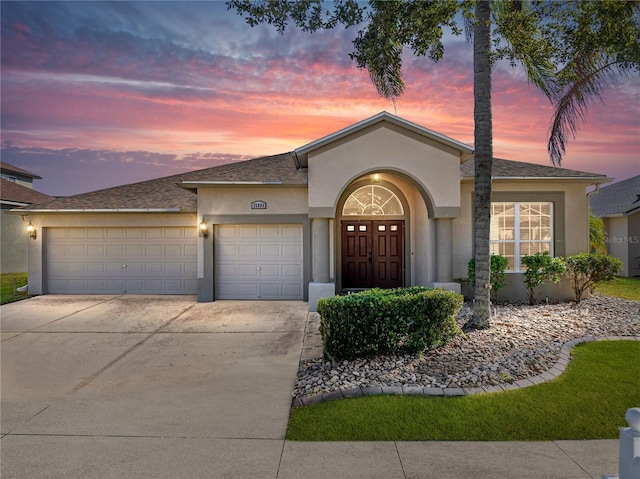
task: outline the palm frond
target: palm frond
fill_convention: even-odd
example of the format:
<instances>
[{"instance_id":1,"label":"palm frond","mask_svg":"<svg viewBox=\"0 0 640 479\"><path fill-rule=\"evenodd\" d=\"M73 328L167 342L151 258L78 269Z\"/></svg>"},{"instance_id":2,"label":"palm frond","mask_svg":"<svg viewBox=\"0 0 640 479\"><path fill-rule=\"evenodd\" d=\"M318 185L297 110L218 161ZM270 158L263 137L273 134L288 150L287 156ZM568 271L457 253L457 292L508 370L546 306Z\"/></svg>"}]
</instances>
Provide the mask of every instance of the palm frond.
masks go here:
<instances>
[{"instance_id":1,"label":"palm frond","mask_svg":"<svg viewBox=\"0 0 640 479\"><path fill-rule=\"evenodd\" d=\"M625 69L618 68L619 63L603 54L598 52L588 52L590 53L578 56L560 72L559 78L566 78L549 96L555 108L549 135L548 152L552 163L557 166L561 165L569 137L575 138L581 124L585 122L589 105L597 100L602 100L602 92L616 84L618 76L625 73Z\"/></svg>"}]
</instances>

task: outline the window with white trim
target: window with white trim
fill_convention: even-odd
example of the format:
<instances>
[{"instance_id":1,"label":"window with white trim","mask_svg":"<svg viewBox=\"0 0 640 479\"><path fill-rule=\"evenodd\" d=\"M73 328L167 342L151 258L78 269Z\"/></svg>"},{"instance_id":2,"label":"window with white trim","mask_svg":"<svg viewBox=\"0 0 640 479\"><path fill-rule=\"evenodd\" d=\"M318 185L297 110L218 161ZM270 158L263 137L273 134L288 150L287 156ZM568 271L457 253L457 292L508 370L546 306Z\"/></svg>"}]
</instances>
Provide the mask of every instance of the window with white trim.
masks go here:
<instances>
[{"instance_id":1,"label":"window with white trim","mask_svg":"<svg viewBox=\"0 0 640 479\"><path fill-rule=\"evenodd\" d=\"M517 272L522 271L521 260L522 256L531 255L540 252L548 251L553 257L553 203L549 202L492 202L491 207L490 243L491 253L505 256L509 262L506 270Z\"/></svg>"}]
</instances>

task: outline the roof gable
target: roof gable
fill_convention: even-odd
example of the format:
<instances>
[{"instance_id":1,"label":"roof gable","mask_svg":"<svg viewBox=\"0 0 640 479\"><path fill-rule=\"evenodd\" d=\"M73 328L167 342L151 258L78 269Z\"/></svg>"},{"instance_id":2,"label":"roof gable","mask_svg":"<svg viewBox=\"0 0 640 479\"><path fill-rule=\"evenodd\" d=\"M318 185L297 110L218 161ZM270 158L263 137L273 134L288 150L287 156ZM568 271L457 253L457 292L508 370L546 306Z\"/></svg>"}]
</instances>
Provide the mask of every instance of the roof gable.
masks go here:
<instances>
[{"instance_id":1,"label":"roof gable","mask_svg":"<svg viewBox=\"0 0 640 479\"><path fill-rule=\"evenodd\" d=\"M602 188L595 194L590 197L590 205L594 214L598 216L609 216L628 215L640 211L640 175L636 176Z\"/></svg>"},{"instance_id":2,"label":"roof gable","mask_svg":"<svg viewBox=\"0 0 640 479\"><path fill-rule=\"evenodd\" d=\"M308 155L315 150L340 140L348 136L363 130L382 123L386 123L397 126L418 135L447 146L459 152L461 160L469 157L473 152L474 149L463 143L436 132L423 127L390 113L383 111L369 118L359 122L300 147L294 151L299 167L304 168L308 168Z\"/></svg>"},{"instance_id":3,"label":"roof gable","mask_svg":"<svg viewBox=\"0 0 640 479\"><path fill-rule=\"evenodd\" d=\"M28 179L43 179L41 177L21 168L15 166L4 162L0 161L0 170L2 174L5 174L22 177Z\"/></svg>"}]
</instances>

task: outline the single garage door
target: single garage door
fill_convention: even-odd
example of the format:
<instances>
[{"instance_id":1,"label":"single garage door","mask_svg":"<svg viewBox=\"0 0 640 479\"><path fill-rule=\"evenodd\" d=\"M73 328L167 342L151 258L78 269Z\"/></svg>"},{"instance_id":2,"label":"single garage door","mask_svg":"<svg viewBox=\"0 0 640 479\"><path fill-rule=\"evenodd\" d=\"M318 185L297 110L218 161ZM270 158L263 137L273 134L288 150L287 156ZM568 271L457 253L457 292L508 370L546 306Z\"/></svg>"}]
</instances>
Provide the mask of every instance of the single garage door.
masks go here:
<instances>
[{"instance_id":1,"label":"single garage door","mask_svg":"<svg viewBox=\"0 0 640 479\"><path fill-rule=\"evenodd\" d=\"M46 293L93 294L197 294L197 229L193 227L106 227L102 228L50 228L46 229L45 270Z\"/></svg>"},{"instance_id":2,"label":"single garage door","mask_svg":"<svg viewBox=\"0 0 640 479\"><path fill-rule=\"evenodd\" d=\"M215 229L215 265L216 299L270 299L299 300L303 299L303 242L302 225L289 224L279 225L250 225L217 225Z\"/></svg>"}]
</instances>

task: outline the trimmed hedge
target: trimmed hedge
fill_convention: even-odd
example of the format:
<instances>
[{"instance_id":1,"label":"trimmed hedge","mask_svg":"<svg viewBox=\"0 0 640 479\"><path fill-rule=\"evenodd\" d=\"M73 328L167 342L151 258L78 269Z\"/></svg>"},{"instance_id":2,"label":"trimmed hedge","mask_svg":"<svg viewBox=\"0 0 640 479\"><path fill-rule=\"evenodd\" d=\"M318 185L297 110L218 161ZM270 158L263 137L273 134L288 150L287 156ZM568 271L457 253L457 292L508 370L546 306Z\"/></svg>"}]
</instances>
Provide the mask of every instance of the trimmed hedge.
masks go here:
<instances>
[{"instance_id":1,"label":"trimmed hedge","mask_svg":"<svg viewBox=\"0 0 640 479\"><path fill-rule=\"evenodd\" d=\"M321 299L318 304L318 311L321 316L320 331L322 336L325 357L337 360L395 354L417 353L444 343L461 332L455 321L455 316L461 307L463 300L462 295L439 289L429 289L422 287L388 290L374 289L342 296Z\"/></svg>"}]
</instances>

